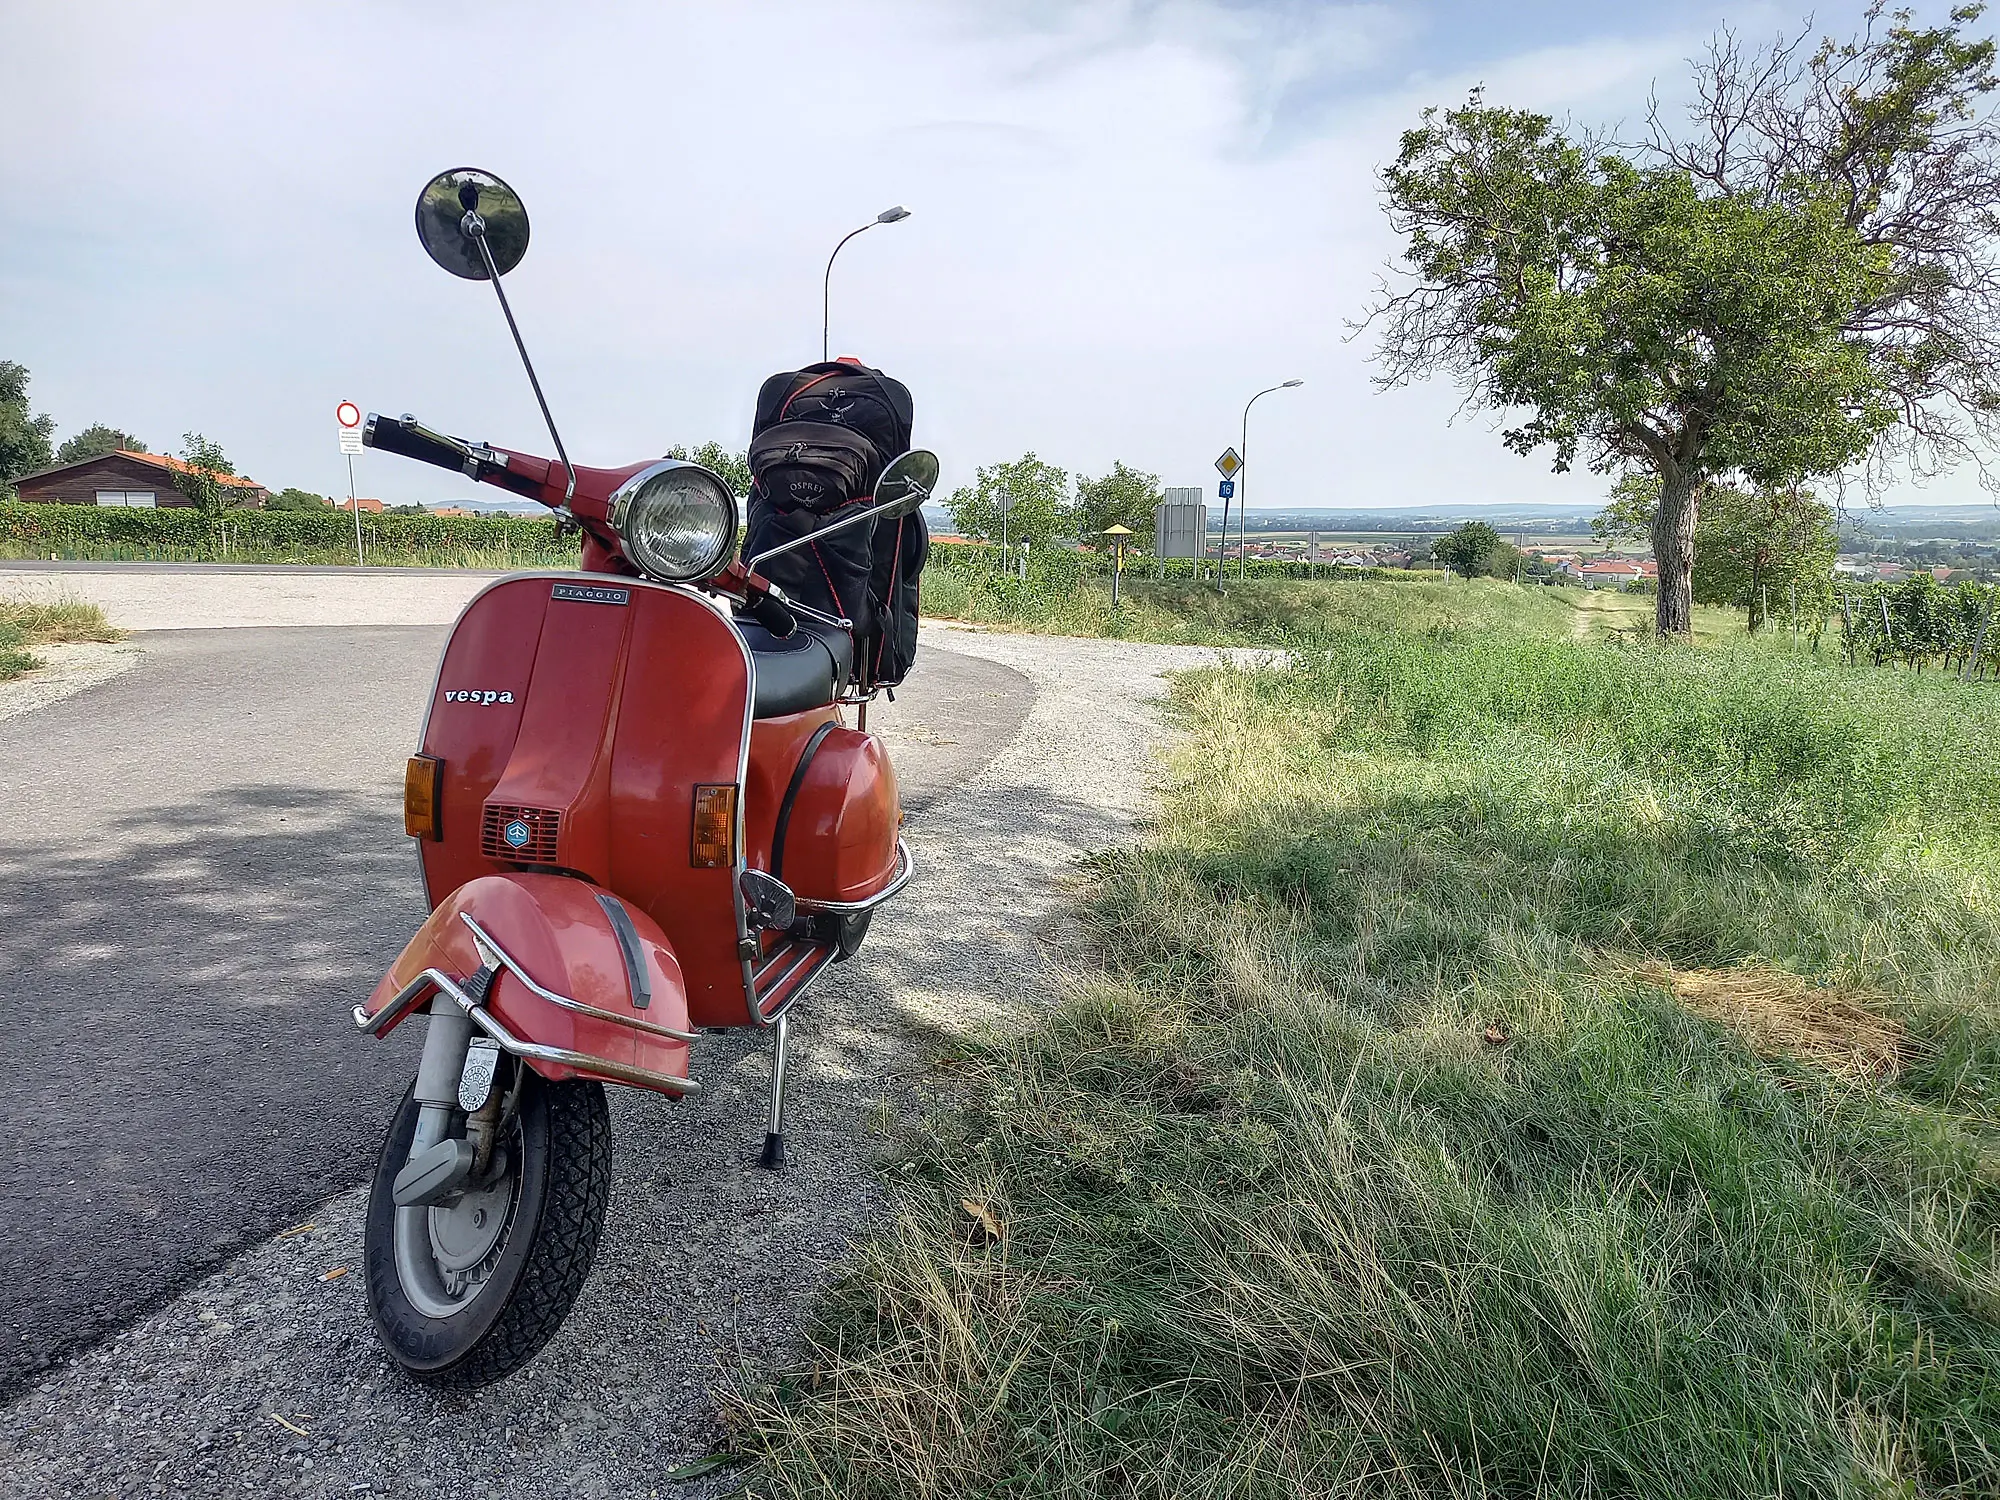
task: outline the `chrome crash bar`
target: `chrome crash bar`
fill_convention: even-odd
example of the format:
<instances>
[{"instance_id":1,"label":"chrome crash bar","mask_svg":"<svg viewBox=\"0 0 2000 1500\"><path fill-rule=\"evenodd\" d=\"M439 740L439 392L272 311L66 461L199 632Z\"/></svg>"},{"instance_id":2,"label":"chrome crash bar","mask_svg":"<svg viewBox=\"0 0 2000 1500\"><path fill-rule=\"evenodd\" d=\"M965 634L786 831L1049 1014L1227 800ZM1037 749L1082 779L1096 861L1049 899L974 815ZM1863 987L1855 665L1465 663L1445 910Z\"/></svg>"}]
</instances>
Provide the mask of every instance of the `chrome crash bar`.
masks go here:
<instances>
[{"instance_id":1,"label":"chrome crash bar","mask_svg":"<svg viewBox=\"0 0 2000 1500\"><path fill-rule=\"evenodd\" d=\"M834 951L828 946L793 942L782 943L763 957L753 971L749 1010L755 1026L770 1027L802 998L832 965ZM914 875L914 859L905 842L898 838L898 870L887 887L872 896L851 903L795 897L796 912L801 915L827 914L844 916L870 912L900 892ZM767 1011L765 1005L773 995L783 995L779 1003Z\"/></svg>"},{"instance_id":2,"label":"chrome crash bar","mask_svg":"<svg viewBox=\"0 0 2000 1500\"><path fill-rule=\"evenodd\" d=\"M480 986L480 999L469 993L458 979L432 967L411 981L377 1013L370 1015L362 1005L353 1009L355 1027L378 1036L435 989L461 1008L502 1050L522 1059L564 1066L633 1085L683 1095L700 1092L698 1081L580 1052L533 1043L516 1037L484 1006L485 985ZM460 914L475 934L481 950L531 988L538 996L578 1013L680 1041L693 1042L694 1035L616 1015L555 994L534 982L468 915Z\"/></svg>"},{"instance_id":3,"label":"chrome crash bar","mask_svg":"<svg viewBox=\"0 0 2000 1500\"><path fill-rule=\"evenodd\" d=\"M914 873L914 859L905 841L899 837L897 843L898 869L890 883L882 891L861 900L847 902L796 897L796 909L803 914L825 914L848 915L868 912L895 896L908 884Z\"/></svg>"},{"instance_id":4,"label":"chrome crash bar","mask_svg":"<svg viewBox=\"0 0 2000 1500\"><path fill-rule=\"evenodd\" d=\"M476 945L489 961L502 965L537 996L559 1007L588 1017L677 1041L692 1043L700 1039L697 1034L603 1010L561 995L538 984L468 913L460 912L460 919L472 933Z\"/></svg>"}]
</instances>

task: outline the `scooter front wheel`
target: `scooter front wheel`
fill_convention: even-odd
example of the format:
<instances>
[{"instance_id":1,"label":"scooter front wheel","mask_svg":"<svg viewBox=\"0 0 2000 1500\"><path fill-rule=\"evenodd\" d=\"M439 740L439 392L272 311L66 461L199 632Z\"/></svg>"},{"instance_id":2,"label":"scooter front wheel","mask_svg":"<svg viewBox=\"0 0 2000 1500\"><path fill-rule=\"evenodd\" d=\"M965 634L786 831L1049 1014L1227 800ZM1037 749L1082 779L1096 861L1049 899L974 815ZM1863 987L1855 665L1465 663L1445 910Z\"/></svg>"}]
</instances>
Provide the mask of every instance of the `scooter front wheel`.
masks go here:
<instances>
[{"instance_id":1,"label":"scooter front wheel","mask_svg":"<svg viewBox=\"0 0 2000 1500\"><path fill-rule=\"evenodd\" d=\"M370 1303L379 1335L391 1356L415 1377L438 1384L472 1388L500 1379L533 1357L554 1335L589 1276L608 1201L611 1176L611 1130L604 1090L598 1083L551 1084L522 1067L518 1100L498 1135L488 1176L467 1190L433 1206L397 1207L393 1197L395 1177L407 1162L420 1111L412 1086L391 1122L371 1186L365 1233L365 1267Z\"/></svg>"}]
</instances>

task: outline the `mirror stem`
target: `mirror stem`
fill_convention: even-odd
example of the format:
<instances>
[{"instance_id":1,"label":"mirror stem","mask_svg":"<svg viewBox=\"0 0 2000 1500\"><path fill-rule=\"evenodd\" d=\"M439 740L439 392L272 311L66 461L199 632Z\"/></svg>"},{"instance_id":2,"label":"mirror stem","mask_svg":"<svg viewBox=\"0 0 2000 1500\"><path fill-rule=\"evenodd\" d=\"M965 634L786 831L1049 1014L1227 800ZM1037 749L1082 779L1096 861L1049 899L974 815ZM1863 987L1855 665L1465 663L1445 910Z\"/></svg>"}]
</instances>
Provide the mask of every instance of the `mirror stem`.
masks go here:
<instances>
[{"instance_id":1,"label":"mirror stem","mask_svg":"<svg viewBox=\"0 0 2000 1500\"><path fill-rule=\"evenodd\" d=\"M864 510L836 521L831 525L780 544L756 555L743 565L749 571L754 572L767 560L802 548L822 540L830 533L846 529L863 521L873 519L905 502L893 500L870 506ZM928 501L930 492L924 492L924 501Z\"/></svg>"},{"instance_id":2,"label":"mirror stem","mask_svg":"<svg viewBox=\"0 0 2000 1500\"><path fill-rule=\"evenodd\" d=\"M562 510L568 514L575 487L575 471L558 432L535 371L501 284L501 279L483 228L471 236L477 245L538 403L553 442L565 470L565 492Z\"/></svg>"}]
</instances>

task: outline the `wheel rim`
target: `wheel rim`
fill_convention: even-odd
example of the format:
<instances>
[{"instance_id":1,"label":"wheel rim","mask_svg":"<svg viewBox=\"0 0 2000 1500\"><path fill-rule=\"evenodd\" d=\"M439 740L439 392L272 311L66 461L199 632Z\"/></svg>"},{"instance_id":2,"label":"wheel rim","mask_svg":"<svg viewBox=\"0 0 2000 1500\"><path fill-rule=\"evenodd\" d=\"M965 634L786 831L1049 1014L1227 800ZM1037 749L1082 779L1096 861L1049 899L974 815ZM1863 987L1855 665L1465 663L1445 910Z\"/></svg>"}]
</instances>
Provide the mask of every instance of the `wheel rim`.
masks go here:
<instances>
[{"instance_id":1,"label":"wheel rim","mask_svg":"<svg viewBox=\"0 0 2000 1500\"><path fill-rule=\"evenodd\" d=\"M441 1319L458 1316L478 1300L505 1249L518 1214L523 1170L518 1119L504 1144L495 1148L504 1158L489 1185L467 1191L446 1204L398 1208L395 1213L394 1232L395 1267L405 1295L420 1314Z\"/></svg>"}]
</instances>

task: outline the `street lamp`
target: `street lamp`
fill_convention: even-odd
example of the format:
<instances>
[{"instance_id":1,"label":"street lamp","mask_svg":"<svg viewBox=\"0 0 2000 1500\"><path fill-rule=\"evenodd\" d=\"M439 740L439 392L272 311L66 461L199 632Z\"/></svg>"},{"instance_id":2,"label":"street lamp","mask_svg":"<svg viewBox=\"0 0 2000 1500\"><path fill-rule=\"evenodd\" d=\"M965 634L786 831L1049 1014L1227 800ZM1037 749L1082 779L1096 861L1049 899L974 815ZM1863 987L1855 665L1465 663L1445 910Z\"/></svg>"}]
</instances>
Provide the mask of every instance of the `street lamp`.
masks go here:
<instances>
[{"instance_id":1,"label":"street lamp","mask_svg":"<svg viewBox=\"0 0 2000 1500\"><path fill-rule=\"evenodd\" d=\"M823 323L822 362L830 359L830 278L834 260L849 240L877 225L898 222L910 216L910 210L898 204L881 212L874 219L851 232L840 240L829 257L823 282Z\"/></svg>"},{"instance_id":2,"label":"street lamp","mask_svg":"<svg viewBox=\"0 0 2000 1500\"><path fill-rule=\"evenodd\" d=\"M1247 542L1245 538L1245 519L1247 515L1247 425L1250 408L1262 396L1278 390L1299 387L1304 384L1303 379L1291 379L1260 391L1251 397L1244 408L1239 449L1241 490L1238 499L1239 537L1239 578L1247 578ZM1226 534L1223 541L1226 550Z\"/></svg>"}]
</instances>

